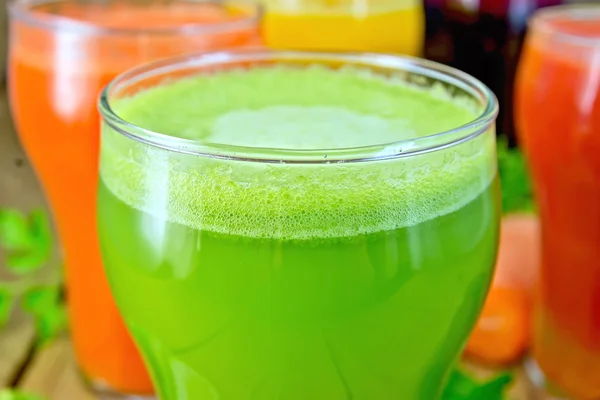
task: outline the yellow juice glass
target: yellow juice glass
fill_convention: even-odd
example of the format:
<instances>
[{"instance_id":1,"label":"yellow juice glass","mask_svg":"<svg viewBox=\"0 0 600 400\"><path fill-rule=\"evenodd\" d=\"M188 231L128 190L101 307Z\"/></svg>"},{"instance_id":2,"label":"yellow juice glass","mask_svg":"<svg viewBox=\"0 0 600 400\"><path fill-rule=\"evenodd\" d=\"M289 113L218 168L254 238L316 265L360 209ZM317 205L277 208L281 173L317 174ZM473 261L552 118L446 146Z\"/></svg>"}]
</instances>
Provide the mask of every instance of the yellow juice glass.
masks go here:
<instances>
[{"instance_id":1,"label":"yellow juice glass","mask_svg":"<svg viewBox=\"0 0 600 400\"><path fill-rule=\"evenodd\" d=\"M267 10L263 22L263 33L266 44L271 47L281 49L366 51L400 53L416 56L422 55L425 27L422 0L262 0Z\"/></svg>"}]
</instances>

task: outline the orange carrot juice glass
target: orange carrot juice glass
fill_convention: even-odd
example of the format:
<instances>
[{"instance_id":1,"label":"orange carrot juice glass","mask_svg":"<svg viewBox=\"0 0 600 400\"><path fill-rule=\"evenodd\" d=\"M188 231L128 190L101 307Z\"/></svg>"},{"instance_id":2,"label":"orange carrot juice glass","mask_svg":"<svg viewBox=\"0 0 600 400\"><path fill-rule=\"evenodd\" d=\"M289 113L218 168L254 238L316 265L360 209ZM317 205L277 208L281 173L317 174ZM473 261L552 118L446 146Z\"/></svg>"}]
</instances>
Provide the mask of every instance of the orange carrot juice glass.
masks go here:
<instances>
[{"instance_id":1,"label":"orange carrot juice glass","mask_svg":"<svg viewBox=\"0 0 600 400\"><path fill-rule=\"evenodd\" d=\"M99 117L96 110L96 101L101 88L120 72L141 63L186 52L247 45L257 43L260 9L252 5L182 1L110 1L85 2L72 0L42 1L30 0L11 2L9 74L10 101L15 122L22 142L42 184L52 209L64 251L72 339L79 364L84 375L95 389L120 393L143 394L152 393L151 382L115 307L102 267L96 230L95 209L99 144Z\"/></svg>"},{"instance_id":2,"label":"orange carrot juice glass","mask_svg":"<svg viewBox=\"0 0 600 400\"><path fill-rule=\"evenodd\" d=\"M533 353L535 362L529 364L531 372L544 372L533 376L544 377L548 385L570 398L586 400L600 399L600 6L590 6L564 6L546 9L537 13L532 20L521 63L517 82L516 113L520 137L528 158L534 180L542 226L542 262L535 317Z\"/></svg>"},{"instance_id":3,"label":"orange carrot juice glass","mask_svg":"<svg viewBox=\"0 0 600 400\"><path fill-rule=\"evenodd\" d=\"M422 54L425 30L422 0L262 0L266 10L263 26L265 43L272 48L286 48L306 50L339 50L400 53L417 56Z\"/></svg>"}]
</instances>

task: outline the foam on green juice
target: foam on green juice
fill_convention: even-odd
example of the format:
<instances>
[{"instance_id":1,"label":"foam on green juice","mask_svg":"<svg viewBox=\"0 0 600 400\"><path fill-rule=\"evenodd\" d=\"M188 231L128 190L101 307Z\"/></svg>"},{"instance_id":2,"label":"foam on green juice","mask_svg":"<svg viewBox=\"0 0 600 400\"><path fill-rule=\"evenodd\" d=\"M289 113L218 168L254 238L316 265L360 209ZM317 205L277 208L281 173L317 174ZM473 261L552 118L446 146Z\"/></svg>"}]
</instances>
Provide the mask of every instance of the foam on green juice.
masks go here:
<instances>
[{"instance_id":1,"label":"foam on green juice","mask_svg":"<svg viewBox=\"0 0 600 400\"><path fill-rule=\"evenodd\" d=\"M108 188L130 206L197 229L241 236L295 239L346 237L415 225L459 209L488 187L495 173L492 134L456 146L424 155L393 160L361 163L302 165L228 161L177 154L131 141L104 127L101 176ZM169 82L118 101L112 106L117 114L130 123L167 135L209 143L285 149L335 149L387 144L421 137L456 128L472 120L477 110L465 101L453 100L440 86L428 91L407 85L403 80L353 68L333 70L317 66L301 69L280 66L212 73ZM145 193L154 193L153 184L169 187L162 203ZM152 158L152 171L148 170L147 158Z\"/></svg>"}]
</instances>

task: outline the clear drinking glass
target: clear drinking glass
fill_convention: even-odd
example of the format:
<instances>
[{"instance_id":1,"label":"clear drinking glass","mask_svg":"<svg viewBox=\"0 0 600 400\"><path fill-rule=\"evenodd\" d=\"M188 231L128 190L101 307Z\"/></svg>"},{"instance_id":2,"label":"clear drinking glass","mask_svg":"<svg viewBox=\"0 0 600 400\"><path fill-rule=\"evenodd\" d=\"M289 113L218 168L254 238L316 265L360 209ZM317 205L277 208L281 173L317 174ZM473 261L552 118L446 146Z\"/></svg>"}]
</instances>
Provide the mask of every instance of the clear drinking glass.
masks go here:
<instances>
[{"instance_id":1,"label":"clear drinking glass","mask_svg":"<svg viewBox=\"0 0 600 400\"><path fill-rule=\"evenodd\" d=\"M144 394L152 392L151 382L114 304L102 267L96 227L96 192L98 179L99 127L100 120L96 107L98 92L117 74L133 66L162 57L178 55L191 50L198 51L250 44L258 40L260 9L247 3L221 2L192 2L183 0L147 1L108 0L89 1L67 0L17 0L9 3L10 20L9 90L12 112L21 141L45 191L52 210L64 253L71 334L78 362L84 375L96 389L128 393Z\"/></svg>"},{"instance_id":2,"label":"clear drinking glass","mask_svg":"<svg viewBox=\"0 0 600 400\"><path fill-rule=\"evenodd\" d=\"M515 111L519 137L524 147L533 177L542 227L542 263L536 299L532 360L528 366L534 380L542 386L547 378L548 385L574 399L600 399L600 5L574 5L549 8L539 12L532 19L520 66L516 88Z\"/></svg>"},{"instance_id":3,"label":"clear drinking glass","mask_svg":"<svg viewBox=\"0 0 600 400\"><path fill-rule=\"evenodd\" d=\"M432 400L438 397L449 370L459 354L485 300L493 270L498 239L499 205L494 124L498 103L486 86L458 70L422 60L374 54L357 55L257 50L240 50L165 60L133 69L112 81L99 100L103 118L99 197L99 232L104 263L117 304L144 357L161 399L295 400L390 399Z\"/></svg>"}]
</instances>

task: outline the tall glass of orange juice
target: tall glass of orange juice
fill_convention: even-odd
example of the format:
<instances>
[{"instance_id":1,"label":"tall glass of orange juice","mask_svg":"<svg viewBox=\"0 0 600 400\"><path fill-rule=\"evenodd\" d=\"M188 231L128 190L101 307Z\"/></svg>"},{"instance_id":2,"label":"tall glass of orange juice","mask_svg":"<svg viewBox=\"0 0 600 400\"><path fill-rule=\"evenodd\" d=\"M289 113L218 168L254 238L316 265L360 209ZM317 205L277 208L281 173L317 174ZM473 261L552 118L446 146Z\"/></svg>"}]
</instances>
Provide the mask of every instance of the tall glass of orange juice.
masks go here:
<instances>
[{"instance_id":1,"label":"tall glass of orange juice","mask_svg":"<svg viewBox=\"0 0 600 400\"><path fill-rule=\"evenodd\" d=\"M542 223L542 261L537 300L534 330L533 360L527 364L534 379L568 398L585 400L600 399L600 5L550 7L537 13L532 20L519 70L516 89L516 117L518 132L530 164Z\"/></svg>"},{"instance_id":2,"label":"tall glass of orange juice","mask_svg":"<svg viewBox=\"0 0 600 400\"><path fill-rule=\"evenodd\" d=\"M42 184L52 209L64 252L72 340L79 365L88 382L97 390L128 394L152 394L152 386L145 369L116 309L103 271L96 229L96 196L99 143L99 116L96 109L96 101L101 88L120 72L135 65L162 57L193 51L239 46L256 43L259 39L260 8L249 3L211 2L194 2L181 0L141 1L112 0L92 1L62 0L18 0L10 3L9 87L11 107L20 138Z\"/></svg>"},{"instance_id":3,"label":"tall glass of orange juice","mask_svg":"<svg viewBox=\"0 0 600 400\"><path fill-rule=\"evenodd\" d=\"M277 48L382 52L400 53L416 56L421 55L425 32L422 0L263 0L266 10L263 25L264 40L269 47Z\"/></svg>"}]
</instances>

